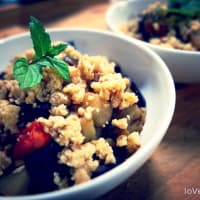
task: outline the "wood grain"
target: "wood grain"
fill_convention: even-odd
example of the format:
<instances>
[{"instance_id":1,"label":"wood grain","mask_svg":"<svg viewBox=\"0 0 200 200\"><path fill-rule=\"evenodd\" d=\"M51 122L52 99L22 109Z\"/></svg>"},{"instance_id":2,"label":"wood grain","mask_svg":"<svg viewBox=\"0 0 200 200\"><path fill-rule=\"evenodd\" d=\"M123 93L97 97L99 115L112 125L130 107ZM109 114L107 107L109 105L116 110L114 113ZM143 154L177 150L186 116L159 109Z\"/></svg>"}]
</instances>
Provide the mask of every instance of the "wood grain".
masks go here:
<instances>
[{"instance_id":1,"label":"wood grain","mask_svg":"<svg viewBox=\"0 0 200 200\"><path fill-rule=\"evenodd\" d=\"M185 193L185 190L189 191L192 188L200 190L200 91L200 84L176 84L177 99L174 117L170 126L162 142L149 160L131 177L124 183L112 191L100 198L106 200L120 199L131 200L194 200L200 199L200 194L193 194ZM64 28L71 27L82 27L94 29L106 29L105 13L109 6L109 2L104 0L86 1L78 0L74 1L66 0L59 0L57 1L44 1L43 3L26 6L20 6L16 5L11 7L4 8L0 8L0 38L27 31L27 22L29 14L36 14L36 17L41 17L46 27L60 27Z\"/></svg>"}]
</instances>

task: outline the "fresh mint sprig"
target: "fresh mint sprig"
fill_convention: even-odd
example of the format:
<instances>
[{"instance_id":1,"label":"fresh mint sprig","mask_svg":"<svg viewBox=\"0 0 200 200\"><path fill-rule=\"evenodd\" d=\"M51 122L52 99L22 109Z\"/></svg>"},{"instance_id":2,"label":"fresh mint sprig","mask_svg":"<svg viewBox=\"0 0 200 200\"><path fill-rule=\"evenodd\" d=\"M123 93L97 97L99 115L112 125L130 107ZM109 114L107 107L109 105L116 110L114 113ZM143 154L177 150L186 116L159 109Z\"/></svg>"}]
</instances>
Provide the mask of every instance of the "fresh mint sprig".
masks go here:
<instances>
[{"instance_id":1,"label":"fresh mint sprig","mask_svg":"<svg viewBox=\"0 0 200 200\"><path fill-rule=\"evenodd\" d=\"M45 30L41 22L32 16L31 15L30 20L29 27L34 50L35 54L32 61L30 63L27 59L23 58L20 58L15 61L14 66L14 77L19 83L20 88L23 89L27 88L31 88L37 85L41 82L42 78L42 68L47 66L53 68L64 80L68 81L69 79L69 73L68 64L62 60L59 59L55 57L57 55L63 51L67 46L67 44L65 44L51 45L51 40L49 35Z\"/></svg>"}]
</instances>

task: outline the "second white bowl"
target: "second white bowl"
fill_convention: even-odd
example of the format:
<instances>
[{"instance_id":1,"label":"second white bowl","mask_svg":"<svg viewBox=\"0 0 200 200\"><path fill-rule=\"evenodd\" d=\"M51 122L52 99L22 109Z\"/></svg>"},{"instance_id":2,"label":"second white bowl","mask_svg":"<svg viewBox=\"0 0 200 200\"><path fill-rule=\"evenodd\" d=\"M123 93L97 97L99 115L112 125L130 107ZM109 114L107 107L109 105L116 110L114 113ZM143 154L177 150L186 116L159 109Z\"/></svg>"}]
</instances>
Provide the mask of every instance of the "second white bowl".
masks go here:
<instances>
[{"instance_id":1,"label":"second white bowl","mask_svg":"<svg viewBox=\"0 0 200 200\"><path fill-rule=\"evenodd\" d=\"M155 45L127 36L133 40L136 40L142 44L150 48L160 55L167 65L171 72L175 81L178 82L189 83L200 82L200 51L191 51L172 49L162 47ZM108 10L106 16L106 21L109 28L113 31L118 34L125 35L119 28L120 24L128 21L134 17L137 17L143 10L147 8L148 5L156 1L157 0L131 0L129 1L124 1L118 2L112 5ZM166 0L160 0L163 3L168 1Z\"/></svg>"},{"instance_id":2,"label":"second white bowl","mask_svg":"<svg viewBox=\"0 0 200 200\"><path fill-rule=\"evenodd\" d=\"M62 29L54 30L49 31L52 41L57 40L67 41L72 40L75 42L77 48L80 52L89 54L90 55L104 55L116 62L121 66L122 72L133 80L136 84L146 100L146 107L147 113L145 125L141 135L142 147L124 162L110 171L88 182L58 191L40 194L15 197L1 197L2 200L33 200L74 199L93 199L109 191L124 181L134 173L152 154L164 136L171 120L173 115L175 103L175 92L173 80L169 71L165 64L157 54L140 44L126 38L114 35L108 32L75 29L71 30ZM29 34L21 34L23 35L16 36L0 41L0 53L1 66L5 66L13 57L15 55L32 46Z\"/></svg>"}]
</instances>

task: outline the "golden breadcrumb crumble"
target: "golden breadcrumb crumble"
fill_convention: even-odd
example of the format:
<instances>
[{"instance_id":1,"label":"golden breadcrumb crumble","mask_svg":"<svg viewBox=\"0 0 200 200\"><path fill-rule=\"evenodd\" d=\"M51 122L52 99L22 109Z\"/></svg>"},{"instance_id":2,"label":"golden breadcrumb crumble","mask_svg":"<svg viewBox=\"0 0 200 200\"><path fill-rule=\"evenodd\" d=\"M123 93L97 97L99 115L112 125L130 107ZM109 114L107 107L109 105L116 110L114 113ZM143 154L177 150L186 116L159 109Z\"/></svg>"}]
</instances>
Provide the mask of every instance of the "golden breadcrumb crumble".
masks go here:
<instances>
[{"instance_id":1,"label":"golden breadcrumb crumble","mask_svg":"<svg viewBox=\"0 0 200 200\"><path fill-rule=\"evenodd\" d=\"M70 82L65 82L51 67L43 68L43 78L40 84L32 88L21 90L17 82L12 77L12 67L10 64L4 76L8 80L0 80L0 126L14 134L18 133L19 114L23 103L37 107L37 102L48 102L50 106L47 117L41 116L33 120L42 124L45 132L49 134L51 137L62 149L57 155L58 163L66 165L70 168L70 180L67 176L62 178L56 170L53 175L54 182L59 189L69 187L69 182L74 180L74 184L82 183L91 179L96 169L102 165L113 164L117 164L117 158L114 152L114 148L126 147L128 156L130 152L134 152L141 146L139 134L142 130L145 119L144 109L137 107L138 99L136 94L131 90L130 86L131 80L121 74L115 72L115 63L109 61L108 58L101 56L91 56L82 54L69 45L64 51L56 57L63 59L67 56L77 60L77 65L69 65ZM12 162L5 151L0 151L0 175L3 174L4 169L8 167ZM15 59L22 56L32 61L34 55L33 50L28 50L23 53L15 57ZM110 125L111 129L105 129Z\"/></svg>"}]
</instances>

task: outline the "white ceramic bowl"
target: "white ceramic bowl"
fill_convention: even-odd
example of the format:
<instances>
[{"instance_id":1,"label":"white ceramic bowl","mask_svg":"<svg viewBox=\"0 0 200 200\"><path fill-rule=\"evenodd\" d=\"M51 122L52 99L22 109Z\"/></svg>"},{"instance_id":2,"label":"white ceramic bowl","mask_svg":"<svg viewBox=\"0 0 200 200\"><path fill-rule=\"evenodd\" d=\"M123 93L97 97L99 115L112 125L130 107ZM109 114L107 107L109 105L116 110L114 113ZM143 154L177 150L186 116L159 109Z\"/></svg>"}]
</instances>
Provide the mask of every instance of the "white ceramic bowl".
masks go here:
<instances>
[{"instance_id":1,"label":"white ceramic bowl","mask_svg":"<svg viewBox=\"0 0 200 200\"><path fill-rule=\"evenodd\" d=\"M147 106L147 115L145 125L141 135L142 147L133 155L120 165L108 172L88 182L66 189L42 194L16 197L0 197L1 200L31 200L74 199L93 199L102 195L109 191L124 181L134 173L152 154L155 149L159 144L165 133L169 125L174 111L175 101L175 90L173 80L169 71L165 64L158 55L151 50L134 41L115 35L110 32L95 31L87 30L80 30L76 29L68 30L58 29L60 30L51 30L50 33L52 40L74 41L78 50L89 55L104 55L114 61L118 62L122 68L122 72L126 74L136 83L146 100ZM32 47L29 34L21 34L23 35L14 36L0 41L0 53L1 67L6 65L13 56L26 49Z\"/></svg>"},{"instance_id":2,"label":"white ceramic bowl","mask_svg":"<svg viewBox=\"0 0 200 200\"><path fill-rule=\"evenodd\" d=\"M138 41L148 47L149 47L159 54L160 56L165 62L169 68L175 81L178 82L189 83L200 82L200 52L193 52L189 51L172 49L161 47L157 45L153 45L143 41ZM143 10L151 3L155 2L157 0L134 0L130 1L121 1L111 5L106 14L106 21L109 28L113 31L120 34L126 35L119 30L119 25L124 22L126 22L134 17L138 16L141 12ZM163 3L167 2L167 0L158 0ZM135 40L137 39L132 39Z\"/></svg>"}]
</instances>

